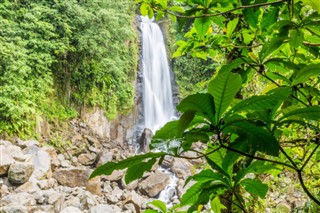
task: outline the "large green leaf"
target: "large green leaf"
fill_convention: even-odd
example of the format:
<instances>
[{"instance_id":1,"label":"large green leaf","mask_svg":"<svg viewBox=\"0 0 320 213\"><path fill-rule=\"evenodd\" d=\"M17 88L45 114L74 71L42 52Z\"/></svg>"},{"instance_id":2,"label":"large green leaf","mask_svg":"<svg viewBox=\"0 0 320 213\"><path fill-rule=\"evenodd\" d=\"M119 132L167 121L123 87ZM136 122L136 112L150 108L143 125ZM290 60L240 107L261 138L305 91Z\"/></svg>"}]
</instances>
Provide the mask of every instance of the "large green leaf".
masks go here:
<instances>
[{"instance_id":1,"label":"large green leaf","mask_svg":"<svg viewBox=\"0 0 320 213\"><path fill-rule=\"evenodd\" d=\"M283 36L284 37L278 37L272 38L270 42L264 44L262 49L259 54L260 58L260 61L262 61L271 54L275 51L282 45L284 41L287 37Z\"/></svg>"},{"instance_id":2,"label":"large green leaf","mask_svg":"<svg viewBox=\"0 0 320 213\"><path fill-rule=\"evenodd\" d=\"M213 199L212 199L210 203L211 209L214 213L221 213L222 208L223 209L227 209L226 208L220 201L219 196L217 196Z\"/></svg>"},{"instance_id":3,"label":"large green leaf","mask_svg":"<svg viewBox=\"0 0 320 213\"><path fill-rule=\"evenodd\" d=\"M196 93L198 94L191 95L183 99L177 107L176 107L180 112L193 111L202 113L208 116L208 117L212 122L214 119L214 115L215 111L214 106L214 101L212 96L208 93Z\"/></svg>"},{"instance_id":4,"label":"large green leaf","mask_svg":"<svg viewBox=\"0 0 320 213\"><path fill-rule=\"evenodd\" d=\"M264 184L260 181L258 180L248 179L244 179L244 180L239 183L245 188L246 192L247 190L250 194L255 195L256 195L264 199L268 191L268 185Z\"/></svg>"},{"instance_id":5,"label":"large green leaf","mask_svg":"<svg viewBox=\"0 0 320 213\"><path fill-rule=\"evenodd\" d=\"M254 8L247 8L249 9L244 9L243 12L244 17L248 24L254 28L257 28L258 20L260 13L259 9L258 11L253 9Z\"/></svg>"},{"instance_id":6,"label":"large green leaf","mask_svg":"<svg viewBox=\"0 0 320 213\"><path fill-rule=\"evenodd\" d=\"M193 119L195 115L195 111L188 111L184 113L180 118L178 122L177 129L177 136L180 137L187 128Z\"/></svg>"},{"instance_id":7,"label":"large green leaf","mask_svg":"<svg viewBox=\"0 0 320 213\"><path fill-rule=\"evenodd\" d=\"M147 204L150 205L151 205L157 208L162 212L160 213L165 213L167 212L167 208L165 204L166 203L161 202L163 201L158 200L154 200L151 202Z\"/></svg>"},{"instance_id":8,"label":"large green leaf","mask_svg":"<svg viewBox=\"0 0 320 213\"><path fill-rule=\"evenodd\" d=\"M263 14L263 17L261 21L261 27L262 29L267 28L268 28L274 24L277 20L278 15L279 11L279 7L269 7L269 8L268 12Z\"/></svg>"},{"instance_id":9,"label":"large green leaf","mask_svg":"<svg viewBox=\"0 0 320 213\"><path fill-rule=\"evenodd\" d=\"M313 64L305 66L305 67L298 72L294 79L292 83L292 86L297 84L306 82L310 77L319 75L320 73L320 63L318 64Z\"/></svg>"},{"instance_id":10,"label":"large green leaf","mask_svg":"<svg viewBox=\"0 0 320 213\"><path fill-rule=\"evenodd\" d=\"M233 19L234 20L228 22L227 27L227 34L225 34L229 37L231 37L232 34L236 28L239 20L239 18L237 18Z\"/></svg>"},{"instance_id":11,"label":"large green leaf","mask_svg":"<svg viewBox=\"0 0 320 213\"><path fill-rule=\"evenodd\" d=\"M222 175L218 173L214 173L213 170L207 169L205 170L203 170L199 173L195 175L188 177L185 183L185 186L191 180L195 180L196 182L200 182L204 183L211 182L211 185L216 185L214 184L221 185L230 186L230 185L227 179L222 176Z\"/></svg>"},{"instance_id":12,"label":"large green leaf","mask_svg":"<svg viewBox=\"0 0 320 213\"><path fill-rule=\"evenodd\" d=\"M210 156L206 156L207 163L211 166L211 168L215 170L221 174L228 178L230 178L230 176L228 172L228 171L225 170L210 158Z\"/></svg>"},{"instance_id":13,"label":"large green leaf","mask_svg":"<svg viewBox=\"0 0 320 213\"><path fill-rule=\"evenodd\" d=\"M277 156L278 156L279 152L279 144L277 140L271 135L272 134L262 127L248 121L238 121L236 122L227 124L224 128L224 132L227 133L234 133L240 136L241 137L245 137L255 151L259 151L270 155Z\"/></svg>"},{"instance_id":14,"label":"large green leaf","mask_svg":"<svg viewBox=\"0 0 320 213\"><path fill-rule=\"evenodd\" d=\"M222 164L222 168L230 173L232 172L233 166L234 164L241 155L238 153L233 152L228 150L223 160ZM248 144L246 143L247 141L240 138L241 139L237 138L236 141L230 144L230 148L231 146L232 148L246 153L248 148Z\"/></svg>"},{"instance_id":15,"label":"large green leaf","mask_svg":"<svg viewBox=\"0 0 320 213\"><path fill-rule=\"evenodd\" d=\"M157 158L165 155L166 154L162 152L156 153L150 153L152 152L141 155L139 155L127 158L127 159L117 162L109 162L96 168L90 176L90 178L92 178L101 175L109 175L115 170L120 170L133 166L137 164L140 164L143 160L151 158Z\"/></svg>"},{"instance_id":16,"label":"large green leaf","mask_svg":"<svg viewBox=\"0 0 320 213\"><path fill-rule=\"evenodd\" d=\"M180 202L181 206L185 206L185 205L194 203L198 198L201 192L204 188L205 184L200 182L201 183L196 183L190 187L182 197Z\"/></svg>"},{"instance_id":17,"label":"large green leaf","mask_svg":"<svg viewBox=\"0 0 320 213\"><path fill-rule=\"evenodd\" d=\"M145 162L141 162L137 164L133 165L128 168L126 172L125 179L126 184L130 183L131 182L134 180L141 178L146 171L150 171L153 165L154 165L157 160L156 158L151 158L149 161Z\"/></svg>"},{"instance_id":18,"label":"large green leaf","mask_svg":"<svg viewBox=\"0 0 320 213\"><path fill-rule=\"evenodd\" d=\"M297 119L302 119L310 121L319 121L320 119L320 106L314 106L310 107L293 110L283 115L279 120L280 121L284 119L294 119L299 118Z\"/></svg>"},{"instance_id":19,"label":"large green leaf","mask_svg":"<svg viewBox=\"0 0 320 213\"><path fill-rule=\"evenodd\" d=\"M272 109L278 101L276 98L265 95L261 95L263 96L253 96L249 98L243 100L234 106L230 111L232 113L234 113L242 111L246 111L250 110L259 111L270 109Z\"/></svg>"},{"instance_id":20,"label":"large green leaf","mask_svg":"<svg viewBox=\"0 0 320 213\"><path fill-rule=\"evenodd\" d=\"M200 37L203 37L205 35L209 28L211 24L211 18L206 17L204 18L196 18L194 22L194 27L195 25L196 30Z\"/></svg>"},{"instance_id":21,"label":"large green leaf","mask_svg":"<svg viewBox=\"0 0 320 213\"><path fill-rule=\"evenodd\" d=\"M177 137L177 128L179 121L177 120L173 121L171 121L165 124L161 129L157 130L155 134L152 139L164 139L162 140L169 139L173 139Z\"/></svg>"},{"instance_id":22,"label":"large green leaf","mask_svg":"<svg viewBox=\"0 0 320 213\"><path fill-rule=\"evenodd\" d=\"M213 95L214 99L215 108L216 110L215 122L217 125L222 115L229 106L236 94L239 90L241 88L242 82L241 76L238 74L224 72L226 73L219 74L215 79L210 82L208 86L208 91Z\"/></svg>"}]
</instances>

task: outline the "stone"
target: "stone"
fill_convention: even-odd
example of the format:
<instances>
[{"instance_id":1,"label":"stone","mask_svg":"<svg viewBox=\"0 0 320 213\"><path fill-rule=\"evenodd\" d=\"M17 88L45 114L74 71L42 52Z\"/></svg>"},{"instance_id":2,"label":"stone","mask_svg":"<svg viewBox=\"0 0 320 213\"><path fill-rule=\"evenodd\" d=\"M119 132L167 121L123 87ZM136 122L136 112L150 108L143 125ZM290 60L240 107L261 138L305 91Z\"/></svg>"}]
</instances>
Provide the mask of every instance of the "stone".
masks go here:
<instances>
[{"instance_id":1,"label":"stone","mask_svg":"<svg viewBox=\"0 0 320 213\"><path fill-rule=\"evenodd\" d=\"M98 166L100 166L104 164L113 160L113 153L108 150L103 150L100 154L98 158L97 165Z\"/></svg>"},{"instance_id":2,"label":"stone","mask_svg":"<svg viewBox=\"0 0 320 213\"><path fill-rule=\"evenodd\" d=\"M12 164L15 162L13 158L8 152L7 148L3 145L0 145L0 176L5 175L7 174L10 166Z\"/></svg>"},{"instance_id":3,"label":"stone","mask_svg":"<svg viewBox=\"0 0 320 213\"><path fill-rule=\"evenodd\" d=\"M47 190L52 188L56 188L57 186L57 180L53 178L49 178L51 179L39 180L37 183L38 187L42 190Z\"/></svg>"},{"instance_id":4,"label":"stone","mask_svg":"<svg viewBox=\"0 0 320 213\"><path fill-rule=\"evenodd\" d=\"M10 183L15 184L22 184L28 181L34 170L34 166L32 164L28 163L16 163L11 165L8 172L8 176Z\"/></svg>"},{"instance_id":5,"label":"stone","mask_svg":"<svg viewBox=\"0 0 320 213\"><path fill-rule=\"evenodd\" d=\"M43 199L43 203L45 203L53 206L55 211L56 212L60 212L64 199L64 194L59 192L52 189L48 189L50 190L43 190L43 196L42 196L44 200Z\"/></svg>"},{"instance_id":6,"label":"stone","mask_svg":"<svg viewBox=\"0 0 320 213\"><path fill-rule=\"evenodd\" d=\"M78 162L82 164L83 165L87 165L85 166L91 165L96 161L97 157L98 156L94 153L83 153L85 154L80 154L78 157Z\"/></svg>"},{"instance_id":7,"label":"stone","mask_svg":"<svg viewBox=\"0 0 320 213\"><path fill-rule=\"evenodd\" d=\"M123 203L128 204L133 204L137 212L140 212L140 207L141 209L142 204L146 202L146 198L145 200L143 197L136 193L136 191L130 191L128 194L126 201Z\"/></svg>"},{"instance_id":8,"label":"stone","mask_svg":"<svg viewBox=\"0 0 320 213\"><path fill-rule=\"evenodd\" d=\"M60 184L64 186L75 187L84 187L87 185L89 176L92 172L92 170L90 170L83 168L61 168L63 169L59 169L54 172L53 176L59 183Z\"/></svg>"},{"instance_id":9,"label":"stone","mask_svg":"<svg viewBox=\"0 0 320 213\"><path fill-rule=\"evenodd\" d=\"M115 187L113 190L111 195L107 195L107 197L108 201L109 201L114 204L118 203L121 199L123 194L123 192L119 187Z\"/></svg>"},{"instance_id":10,"label":"stone","mask_svg":"<svg viewBox=\"0 0 320 213\"><path fill-rule=\"evenodd\" d=\"M170 179L168 175L160 171L155 171L157 172L153 173L147 178L140 183L140 191L150 197L154 197L160 193L166 186L169 183Z\"/></svg>"},{"instance_id":11,"label":"stone","mask_svg":"<svg viewBox=\"0 0 320 213\"><path fill-rule=\"evenodd\" d=\"M27 159L27 158L22 151L21 147L13 145L12 146L8 146L7 149L7 153L11 155L12 158L18 161L26 161Z\"/></svg>"},{"instance_id":12,"label":"stone","mask_svg":"<svg viewBox=\"0 0 320 213\"><path fill-rule=\"evenodd\" d=\"M33 196L26 192L19 192L21 193L14 194L10 194L6 196L2 197L0 201L1 205L7 206L17 204L15 205L32 206L36 204L36 201Z\"/></svg>"},{"instance_id":13,"label":"stone","mask_svg":"<svg viewBox=\"0 0 320 213\"><path fill-rule=\"evenodd\" d=\"M90 179L89 180L86 187L86 190L92 193L93 194L97 195L101 195L102 194L101 183L101 178L102 177L98 176L97 177Z\"/></svg>"},{"instance_id":14,"label":"stone","mask_svg":"<svg viewBox=\"0 0 320 213\"><path fill-rule=\"evenodd\" d=\"M112 213L110 212L114 212L114 210L112 206L105 204L99 204L89 209L89 213L98 213L107 212L105 213L109 212Z\"/></svg>"},{"instance_id":15,"label":"stone","mask_svg":"<svg viewBox=\"0 0 320 213\"><path fill-rule=\"evenodd\" d=\"M33 159L34 171L32 175L32 177L33 177L39 180L45 178L51 178L52 174L51 169L51 160L50 156L47 152L39 150L34 156Z\"/></svg>"},{"instance_id":16,"label":"stone","mask_svg":"<svg viewBox=\"0 0 320 213\"><path fill-rule=\"evenodd\" d=\"M58 155L56 151L53 147L45 146L46 147L42 147L41 150L47 152L50 157L51 161L51 169L55 169L55 168L60 166L60 162L58 158Z\"/></svg>"},{"instance_id":17,"label":"stone","mask_svg":"<svg viewBox=\"0 0 320 213\"><path fill-rule=\"evenodd\" d=\"M29 140L23 141L19 139L17 141L17 145L21 147L22 148L24 148L29 147L34 145L39 146L39 141L33 140Z\"/></svg>"},{"instance_id":18,"label":"stone","mask_svg":"<svg viewBox=\"0 0 320 213\"><path fill-rule=\"evenodd\" d=\"M12 143L10 141L4 140L0 140L0 146L3 145L5 147L12 146Z\"/></svg>"},{"instance_id":19,"label":"stone","mask_svg":"<svg viewBox=\"0 0 320 213\"><path fill-rule=\"evenodd\" d=\"M185 179L190 176L192 175L192 165L188 160L180 158L175 158L173 159L173 163L171 167L171 168L174 174L178 177Z\"/></svg>"},{"instance_id":20,"label":"stone","mask_svg":"<svg viewBox=\"0 0 320 213\"><path fill-rule=\"evenodd\" d=\"M79 197L75 197L73 196L69 198L64 202L64 206L71 206L79 208L81 208L82 205Z\"/></svg>"},{"instance_id":21,"label":"stone","mask_svg":"<svg viewBox=\"0 0 320 213\"><path fill-rule=\"evenodd\" d=\"M65 208L59 213L82 213L82 211L78 208L71 206Z\"/></svg>"},{"instance_id":22,"label":"stone","mask_svg":"<svg viewBox=\"0 0 320 213\"><path fill-rule=\"evenodd\" d=\"M15 205L9 205L4 207L0 207L0 213L28 213L27 208L23 206L18 204L13 204Z\"/></svg>"},{"instance_id":23,"label":"stone","mask_svg":"<svg viewBox=\"0 0 320 213\"><path fill-rule=\"evenodd\" d=\"M24 192L28 192L26 193L32 194L38 191L40 191L40 189L36 183L34 182L29 181L21 185L13 191L15 191L17 193Z\"/></svg>"},{"instance_id":24,"label":"stone","mask_svg":"<svg viewBox=\"0 0 320 213\"><path fill-rule=\"evenodd\" d=\"M147 152L151 151L149 149L149 145L151 141L152 136L153 138L153 133L151 129L145 128L143 131L139 140L139 151L142 152Z\"/></svg>"},{"instance_id":25,"label":"stone","mask_svg":"<svg viewBox=\"0 0 320 213\"><path fill-rule=\"evenodd\" d=\"M125 179L124 176L121 180L121 184L124 189L133 190L135 190L138 186L138 180L135 180L133 181L128 184L125 183Z\"/></svg>"}]
</instances>

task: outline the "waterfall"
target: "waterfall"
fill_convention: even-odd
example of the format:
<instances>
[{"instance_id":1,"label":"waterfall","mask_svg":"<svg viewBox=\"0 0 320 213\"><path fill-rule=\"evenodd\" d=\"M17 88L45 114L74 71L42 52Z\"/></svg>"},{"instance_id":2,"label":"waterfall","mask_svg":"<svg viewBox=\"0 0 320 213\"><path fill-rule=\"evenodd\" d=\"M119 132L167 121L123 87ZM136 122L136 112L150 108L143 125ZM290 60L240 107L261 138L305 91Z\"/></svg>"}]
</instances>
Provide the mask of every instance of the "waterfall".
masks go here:
<instances>
[{"instance_id":1,"label":"waterfall","mask_svg":"<svg viewBox=\"0 0 320 213\"><path fill-rule=\"evenodd\" d=\"M143 105L144 127L151 129L153 133L169 121L175 119L175 114L172 91L170 70L167 57L164 39L162 32L159 26L151 20L146 17L141 17L142 47L143 90ZM160 170L170 175L170 182L160 194L158 199L164 201L169 206L171 206L171 198L176 195L176 191L177 179L170 171L160 168Z\"/></svg>"},{"instance_id":2,"label":"waterfall","mask_svg":"<svg viewBox=\"0 0 320 213\"><path fill-rule=\"evenodd\" d=\"M142 17L141 27L142 35L142 51L143 85L143 95L144 117L144 126L152 130L153 133L167 122L174 119L174 108L170 72L163 35L159 26L151 20L145 17Z\"/></svg>"}]
</instances>

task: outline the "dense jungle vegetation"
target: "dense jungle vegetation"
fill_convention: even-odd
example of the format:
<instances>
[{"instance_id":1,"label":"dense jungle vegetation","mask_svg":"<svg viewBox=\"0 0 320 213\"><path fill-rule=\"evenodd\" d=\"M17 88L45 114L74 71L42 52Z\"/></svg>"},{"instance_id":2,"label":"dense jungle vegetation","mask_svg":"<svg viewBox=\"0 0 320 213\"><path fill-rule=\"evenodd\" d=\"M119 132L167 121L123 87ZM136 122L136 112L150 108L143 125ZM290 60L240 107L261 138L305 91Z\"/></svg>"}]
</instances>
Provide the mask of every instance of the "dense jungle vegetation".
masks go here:
<instances>
[{"instance_id":1,"label":"dense jungle vegetation","mask_svg":"<svg viewBox=\"0 0 320 213\"><path fill-rule=\"evenodd\" d=\"M98 106L105 109L108 118L115 118L118 113L127 113L133 105L134 91L133 83L135 79L138 60L137 31L133 21L135 17L133 6L133 2L126 0L113 1L75 0L20 0L16 1L8 0L0 0L0 135L9 135L30 136L34 134L35 123L44 116L48 120L61 120L76 117L83 106Z\"/></svg>"},{"instance_id":2,"label":"dense jungle vegetation","mask_svg":"<svg viewBox=\"0 0 320 213\"><path fill-rule=\"evenodd\" d=\"M195 182L181 198L179 205L169 209L160 201L153 201L146 213L186 212L190 213L195 212L264 212L267 205L265 200L269 190L273 187L271 182L262 182L266 177L275 176L284 171L288 171L297 180L297 184L310 200L301 212L319 212L320 200L319 180L320 140L319 132L320 108L320 1L314 0L155 0L136 0L142 14L159 20L168 18L177 23L178 35L176 50L172 57L178 58L176 69L182 71L177 77L178 84L184 88L184 98L176 108L182 114L178 120L169 122L155 133L149 148L158 151L139 155L117 162L110 162L96 169L92 177L103 174L111 174L112 171L127 168L125 180L129 182L139 178L155 164L161 164L165 156L189 159L201 158L206 161L198 173L187 178L187 183L191 180ZM201 141L206 148L200 151L194 144ZM180 206L188 206L188 211L179 211ZM183 78L183 72L191 76L191 79ZM199 80L197 87L189 87ZM184 154L194 152L196 157ZM187 95L190 91L199 93ZM211 76L206 75L210 69ZM187 60L195 57L199 59Z\"/></svg>"}]
</instances>

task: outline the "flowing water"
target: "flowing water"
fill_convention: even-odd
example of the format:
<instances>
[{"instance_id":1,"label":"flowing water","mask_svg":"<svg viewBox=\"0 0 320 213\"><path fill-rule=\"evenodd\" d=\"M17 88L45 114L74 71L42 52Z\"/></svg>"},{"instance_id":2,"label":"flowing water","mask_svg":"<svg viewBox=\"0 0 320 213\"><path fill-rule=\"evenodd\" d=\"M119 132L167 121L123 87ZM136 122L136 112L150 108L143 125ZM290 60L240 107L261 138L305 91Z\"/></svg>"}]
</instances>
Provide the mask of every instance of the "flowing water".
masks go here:
<instances>
[{"instance_id":1,"label":"flowing water","mask_svg":"<svg viewBox=\"0 0 320 213\"><path fill-rule=\"evenodd\" d=\"M159 26L151 20L145 17L141 17L142 47L143 89L144 127L151 129L153 133L169 121L175 119L175 113L173 101L172 87L170 71L166 51L164 39L162 32ZM160 194L159 199L167 203L169 207L171 204L171 198L176 195L176 186L177 178L167 170L160 168L164 172L170 174L170 182Z\"/></svg>"},{"instance_id":2,"label":"flowing water","mask_svg":"<svg viewBox=\"0 0 320 213\"><path fill-rule=\"evenodd\" d=\"M151 20L145 17L142 17L141 27L142 35L142 55L143 77L143 95L144 117L144 125L154 132L167 122L174 119L174 110L172 90L170 72L167 57L163 34L159 26Z\"/></svg>"}]
</instances>

